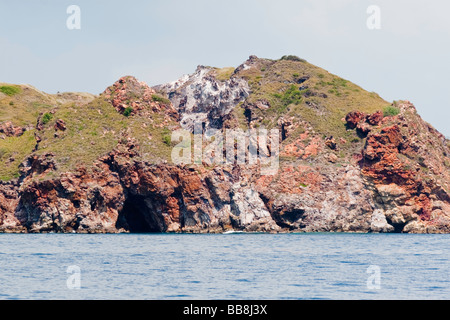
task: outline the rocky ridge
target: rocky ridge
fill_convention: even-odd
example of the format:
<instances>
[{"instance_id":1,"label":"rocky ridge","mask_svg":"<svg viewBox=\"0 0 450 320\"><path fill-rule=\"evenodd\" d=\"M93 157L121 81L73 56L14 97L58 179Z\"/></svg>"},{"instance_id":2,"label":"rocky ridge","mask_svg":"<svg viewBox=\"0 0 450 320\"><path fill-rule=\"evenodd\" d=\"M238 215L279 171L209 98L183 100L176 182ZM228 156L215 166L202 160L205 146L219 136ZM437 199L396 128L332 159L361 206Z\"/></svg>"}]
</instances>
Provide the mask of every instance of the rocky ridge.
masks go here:
<instances>
[{"instance_id":1,"label":"rocky ridge","mask_svg":"<svg viewBox=\"0 0 450 320\"><path fill-rule=\"evenodd\" d=\"M229 230L240 230L250 232L384 232L450 233L450 142L430 125L423 121L409 101L394 102L390 107L398 111L395 115L384 115L381 109L386 103L370 94L303 61L269 60L252 56L240 66L224 75L222 69L199 67L195 73L169 84L151 88L131 77L121 78L101 95L102 109L89 101L83 106L103 115L110 105L130 126L115 134L119 136L114 148L98 156L94 162L81 163L69 170L61 170L66 160L58 152L46 151L44 144L62 143L69 138L75 122L72 118L61 119L66 113L55 113L55 120L38 128L36 151L28 156L21 164L19 178L0 182L0 232L72 232L89 233L120 232L223 232ZM260 175L259 165L174 165L169 160L153 161L152 152L144 152L144 140L137 138L133 132L148 131L149 122L159 131L170 125L192 130L195 120L203 121L205 128L270 127L281 130L280 166L275 175ZM342 113L334 113L337 105L353 94L358 99L361 109L351 106ZM328 126L322 126L317 115L328 116ZM89 135L89 143L99 144L96 135ZM127 116L122 115L127 108L132 108Z\"/></svg>"}]
</instances>

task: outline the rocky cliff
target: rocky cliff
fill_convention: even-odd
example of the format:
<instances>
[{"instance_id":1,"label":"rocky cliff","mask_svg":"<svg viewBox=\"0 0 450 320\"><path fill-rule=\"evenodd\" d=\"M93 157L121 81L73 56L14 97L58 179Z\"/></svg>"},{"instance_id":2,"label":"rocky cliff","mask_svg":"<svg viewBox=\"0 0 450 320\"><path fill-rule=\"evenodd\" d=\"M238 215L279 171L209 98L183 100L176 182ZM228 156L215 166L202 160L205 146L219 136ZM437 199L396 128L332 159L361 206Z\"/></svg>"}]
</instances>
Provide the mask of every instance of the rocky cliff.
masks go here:
<instances>
[{"instance_id":1,"label":"rocky cliff","mask_svg":"<svg viewBox=\"0 0 450 320\"><path fill-rule=\"evenodd\" d=\"M24 90L13 95L0 97L1 107L10 108L21 103L28 109L39 106L35 118L0 118L0 161L6 165L0 183L0 232L74 232L93 233L116 232L221 232L229 230L272 232L380 232L450 233L450 142L430 125L421 119L413 105L407 101L386 102L379 96L296 57L286 56L279 60L262 59L252 56L237 68L216 68L200 66L193 74L184 76L177 81L152 88L132 77L121 78L98 96L82 97L65 93L64 101ZM176 143L170 142L171 132L182 129L192 133L196 122L203 123L203 129L246 130L275 129L279 131L279 164L274 174L262 175L260 163L203 163L173 164L170 155Z\"/></svg>"}]
</instances>

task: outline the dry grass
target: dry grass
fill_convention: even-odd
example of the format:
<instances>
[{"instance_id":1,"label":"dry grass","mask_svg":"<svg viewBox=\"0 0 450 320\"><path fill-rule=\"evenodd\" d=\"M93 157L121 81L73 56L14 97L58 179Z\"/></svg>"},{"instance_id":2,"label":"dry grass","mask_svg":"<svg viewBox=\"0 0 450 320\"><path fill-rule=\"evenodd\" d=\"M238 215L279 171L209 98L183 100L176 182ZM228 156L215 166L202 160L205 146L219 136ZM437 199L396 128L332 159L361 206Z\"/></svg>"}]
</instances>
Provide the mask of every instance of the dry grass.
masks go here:
<instances>
[{"instance_id":1,"label":"dry grass","mask_svg":"<svg viewBox=\"0 0 450 320\"><path fill-rule=\"evenodd\" d=\"M215 70L215 75L216 79L220 81L224 81L229 80L235 69L234 67L224 67L226 68L216 69Z\"/></svg>"},{"instance_id":2,"label":"dry grass","mask_svg":"<svg viewBox=\"0 0 450 320\"><path fill-rule=\"evenodd\" d=\"M137 116L127 117L118 113L111 104L99 97L87 105L77 106L72 103L60 106L56 111L52 120L46 124L37 153L42 154L51 152L56 155L55 159L58 165L58 171L69 171L79 166L89 166L100 157L109 153L116 147L120 140L129 136L135 138L139 145L143 160L157 162L168 159L171 151L171 146L167 145L162 123L164 119L162 115L154 114L151 119ZM58 136L55 136L54 124L59 118L66 123L67 130L63 132L59 131Z\"/></svg>"},{"instance_id":3,"label":"dry grass","mask_svg":"<svg viewBox=\"0 0 450 320\"><path fill-rule=\"evenodd\" d=\"M25 132L21 137L11 137L4 139L5 140L0 139L0 180L10 180L19 176L19 166L26 158L32 151L36 143L34 135L34 130Z\"/></svg>"}]
</instances>

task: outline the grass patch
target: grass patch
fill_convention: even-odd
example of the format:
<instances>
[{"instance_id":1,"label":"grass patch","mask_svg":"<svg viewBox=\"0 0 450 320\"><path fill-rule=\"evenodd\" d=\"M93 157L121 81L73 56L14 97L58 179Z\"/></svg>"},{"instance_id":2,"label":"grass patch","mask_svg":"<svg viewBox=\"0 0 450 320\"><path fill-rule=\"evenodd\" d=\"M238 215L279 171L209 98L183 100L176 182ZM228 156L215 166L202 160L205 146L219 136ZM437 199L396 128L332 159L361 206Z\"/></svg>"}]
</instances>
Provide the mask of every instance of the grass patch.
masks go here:
<instances>
[{"instance_id":1,"label":"grass patch","mask_svg":"<svg viewBox=\"0 0 450 320\"><path fill-rule=\"evenodd\" d=\"M302 101L302 92L295 85L291 85L283 94L281 97L281 100L285 107L291 104L300 104Z\"/></svg>"},{"instance_id":2,"label":"grass patch","mask_svg":"<svg viewBox=\"0 0 450 320\"><path fill-rule=\"evenodd\" d=\"M162 131L162 139L163 143L167 145L167 146L171 146L171 132L168 128L164 128Z\"/></svg>"},{"instance_id":3,"label":"grass patch","mask_svg":"<svg viewBox=\"0 0 450 320\"><path fill-rule=\"evenodd\" d=\"M215 74L216 79L220 81L226 81L230 79L235 70L235 68L233 67L224 67L226 68L216 69Z\"/></svg>"},{"instance_id":4,"label":"grass patch","mask_svg":"<svg viewBox=\"0 0 450 320\"><path fill-rule=\"evenodd\" d=\"M304 188L308 187L308 185L303 183L300 183L299 186Z\"/></svg>"},{"instance_id":5,"label":"grass patch","mask_svg":"<svg viewBox=\"0 0 450 320\"><path fill-rule=\"evenodd\" d=\"M400 110L396 107L392 106L388 106L383 109L383 115L386 117L391 116L395 116L399 114L400 112Z\"/></svg>"},{"instance_id":6,"label":"grass patch","mask_svg":"<svg viewBox=\"0 0 450 320\"><path fill-rule=\"evenodd\" d=\"M8 96L0 100L0 122L12 121L17 126L32 126L36 125L36 122L39 115L55 108L58 104L55 98L51 95L45 94L28 87L22 88L18 87L21 91L20 95L12 97ZM2 87L15 87L8 85L2 85Z\"/></svg>"},{"instance_id":7,"label":"grass patch","mask_svg":"<svg viewBox=\"0 0 450 320\"><path fill-rule=\"evenodd\" d=\"M64 119L67 128L64 135L55 136L53 128L47 127L39 134L42 140L36 153L40 155L50 152L55 154L58 171L54 174L58 175L61 172L72 171L79 166L85 166L89 169L98 158L114 150L120 141L127 141L127 137L133 137L139 146L140 159L153 163L159 163L164 160L170 159L171 149L171 128L176 123L168 123L167 128L163 129L162 124L165 120L163 114L154 114L150 123L148 118L137 115L132 117L125 117L116 111L114 107L102 98L98 97L89 104L79 106L72 103L65 104L56 109L53 118Z\"/></svg>"},{"instance_id":8,"label":"grass patch","mask_svg":"<svg viewBox=\"0 0 450 320\"><path fill-rule=\"evenodd\" d=\"M158 102L169 105L171 104L171 101L168 99L157 94L153 94L152 97L153 101Z\"/></svg>"},{"instance_id":9,"label":"grass patch","mask_svg":"<svg viewBox=\"0 0 450 320\"><path fill-rule=\"evenodd\" d=\"M50 122L53 118L53 115L50 113L45 113L42 118L42 123L45 125Z\"/></svg>"},{"instance_id":10,"label":"grass patch","mask_svg":"<svg viewBox=\"0 0 450 320\"><path fill-rule=\"evenodd\" d=\"M129 117L132 113L133 112L133 108L132 107L128 107L124 110L123 114L125 117Z\"/></svg>"},{"instance_id":11,"label":"grass patch","mask_svg":"<svg viewBox=\"0 0 450 320\"><path fill-rule=\"evenodd\" d=\"M19 177L19 166L25 159L27 155L31 154L33 150L36 143L34 135L34 130L26 131L22 136L18 137L11 137L4 139L0 139L0 180L7 181Z\"/></svg>"}]
</instances>

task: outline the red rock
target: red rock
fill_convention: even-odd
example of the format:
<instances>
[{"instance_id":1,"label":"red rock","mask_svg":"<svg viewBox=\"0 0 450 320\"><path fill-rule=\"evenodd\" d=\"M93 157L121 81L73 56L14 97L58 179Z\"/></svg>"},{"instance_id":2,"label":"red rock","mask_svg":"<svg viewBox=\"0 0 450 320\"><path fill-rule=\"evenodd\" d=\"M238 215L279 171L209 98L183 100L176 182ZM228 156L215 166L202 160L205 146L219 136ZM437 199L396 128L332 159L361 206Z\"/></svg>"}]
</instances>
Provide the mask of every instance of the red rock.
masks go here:
<instances>
[{"instance_id":1,"label":"red rock","mask_svg":"<svg viewBox=\"0 0 450 320\"><path fill-rule=\"evenodd\" d=\"M382 120L383 119L383 115L382 111L378 111L368 116L367 117L367 121L370 125L374 126L379 124Z\"/></svg>"},{"instance_id":2,"label":"red rock","mask_svg":"<svg viewBox=\"0 0 450 320\"><path fill-rule=\"evenodd\" d=\"M54 126L55 130L64 131L67 129L64 120L60 119L58 119L55 124Z\"/></svg>"},{"instance_id":3,"label":"red rock","mask_svg":"<svg viewBox=\"0 0 450 320\"><path fill-rule=\"evenodd\" d=\"M372 130L370 125L368 123L364 122L360 122L359 124L358 122L356 129L359 134L359 135L364 137L368 135L368 133Z\"/></svg>"},{"instance_id":4,"label":"red rock","mask_svg":"<svg viewBox=\"0 0 450 320\"><path fill-rule=\"evenodd\" d=\"M363 120L364 118L365 120L366 115L365 113L358 111L353 111L349 113L348 113L346 117L345 118L348 128L352 129L356 128L357 124Z\"/></svg>"},{"instance_id":5,"label":"red rock","mask_svg":"<svg viewBox=\"0 0 450 320\"><path fill-rule=\"evenodd\" d=\"M143 115L146 113L160 113L173 120L179 120L179 115L177 111L171 103L166 103L159 101L154 101L153 97L157 93L144 82L140 82L135 78L131 76L126 76L121 78L105 90L102 95L104 96L106 100L110 102L118 112L123 113L127 107L133 108L132 115L139 114Z\"/></svg>"},{"instance_id":6,"label":"red rock","mask_svg":"<svg viewBox=\"0 0 450 320\"><path fill-rule=\"evenodd\" d=\"M426 162L421 164L430 168L442 162L441 158L435 156L436 149L444 148L438 135L429 134L427 135L433 142L422 141L417 139L425 130L427 124L418 118L411 122L405 117L397 117L396 124L383 127L379 133L370 133L363 151L364 158L360 162L362 166L362 172L384 195L385 210L392 210L393 203L402 216L405 225L409 220L413 221L404 229L410 232L429 232L426 230L448 230L449 219L441 215L441 219L431 220L434 202L444 203L450 200L450 195L440 187L436 186L429 176L419 168L412 168L410 159L422 158L421 154L427 154ZM450 178L450 173L448 169L446 173L439 171L445 182ZM408 135L402 135L400 127L408 131ZM406 105L403 110L414 110ZM441 150L436 153L446 154L446 150ZM437 214L442 211L438 205ZM408 115L418 117L416 113ZM428 150L431 146L435 151ZM419 217L418 222L414 217ZM404 226L399 226L399 231ZM447 209L450 206L446 204ZM398 199L406 199L401 201Z\"/></svg>"},{"instance_id":7,"label":"red rock","mask_svg":"<svg viewBox=\"0 0 450 320\"><path fill-rule=\"evenodd\" d=\"M18 137L22 135L26 130L26 129L22 127L18 127L14 126L12 122L8 121L1 124L0 125L0 134L4 134L7 137Z\"/></svg>"}]
</instances>

